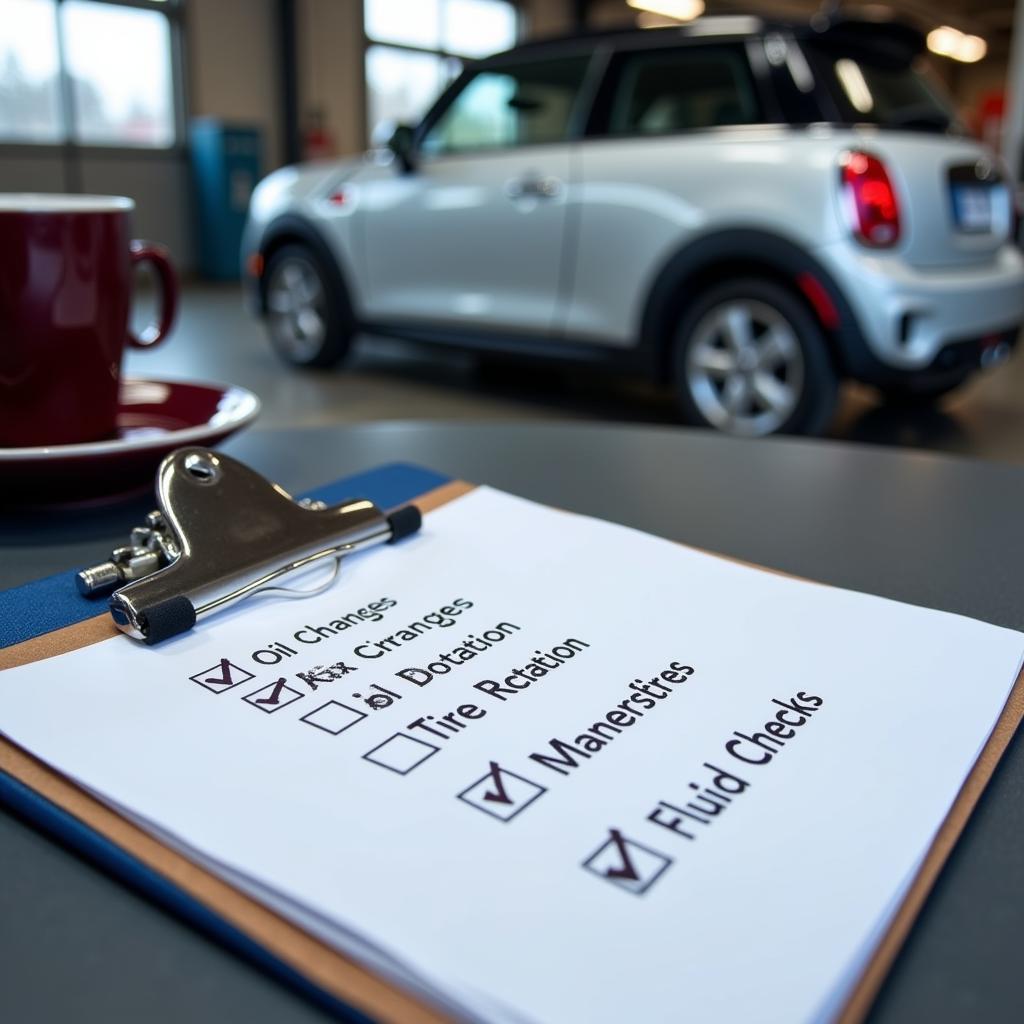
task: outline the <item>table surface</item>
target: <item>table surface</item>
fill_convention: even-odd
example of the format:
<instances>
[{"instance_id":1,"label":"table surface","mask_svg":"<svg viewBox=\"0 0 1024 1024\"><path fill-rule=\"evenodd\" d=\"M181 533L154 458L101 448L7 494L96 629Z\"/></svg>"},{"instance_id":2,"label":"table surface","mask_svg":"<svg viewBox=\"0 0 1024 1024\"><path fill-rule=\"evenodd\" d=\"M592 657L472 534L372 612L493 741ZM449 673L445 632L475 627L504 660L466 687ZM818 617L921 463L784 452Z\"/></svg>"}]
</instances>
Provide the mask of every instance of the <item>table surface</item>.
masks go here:
<instances>
[{"instance_id":1,"label":"table surface","mask_svg":"<svg viewBox=\"0 0 1024 1024\"><path fill-rule=\"evenodd\" d=\"M1024 526L1024 471L1014 467L906 451L792 439L745 442L680 429L591 425L511 426L401 423L357 427L248 433L224 447L295 493L385 462L406 461L813 579L1024 629ZM0 813L0 978L5 1018L12 1020L97 1020L298 1022L328 1019L320 1010L8 814ZM872 1021L1019 1021L1023 1003L1018 975L1024 922L1024 747L1019 736L1011 745L920 916L872 1011ZM0 588L105 557L149 506L139 504L108 510L0 521Z\"/></svg>"}]
</instances>

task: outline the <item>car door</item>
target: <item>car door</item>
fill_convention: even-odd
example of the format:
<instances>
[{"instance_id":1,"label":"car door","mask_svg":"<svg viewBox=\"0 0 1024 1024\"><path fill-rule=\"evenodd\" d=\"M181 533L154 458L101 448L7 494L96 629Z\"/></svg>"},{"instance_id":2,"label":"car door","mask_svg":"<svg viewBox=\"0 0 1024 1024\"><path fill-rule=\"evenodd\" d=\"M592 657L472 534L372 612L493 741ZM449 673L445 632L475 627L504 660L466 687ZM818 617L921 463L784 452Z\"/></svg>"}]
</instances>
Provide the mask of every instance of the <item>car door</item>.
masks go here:
<instances>
[{"instance_id":1,"label":"car door","mask_svg":"<svg viewBox=\"0 0 1024 1024\"><path fill-rule=\"evenodd\" d=\"M589 57L582 55L555 60L539 59L483 68L469 75L450 101L429 118L418 134L411 169L383 168L359 188L360 215L363 222L366 283L362 315L372 324L403 323L545 333L552 330L558 305L572 159L571 127Z\"/></svg>"},{"instance_id":2,"label":"car door","mask_svg":"<svg viewBox=\"0 0 1024 1024\"><path fill-rule=\"evenodd\" d=\"M575 194L580 212L572 291L566 306L565 332L616 348L634 344L650 287L667 259L713 223L752 227L763 215L764 197L773 194L761 186L786 167L788 136L783 129L765 129L762 103L743 42L697 42L627 51L613 55L597 95L586 138L580 145L579 178Z\"/></svg>"}]
</instances>

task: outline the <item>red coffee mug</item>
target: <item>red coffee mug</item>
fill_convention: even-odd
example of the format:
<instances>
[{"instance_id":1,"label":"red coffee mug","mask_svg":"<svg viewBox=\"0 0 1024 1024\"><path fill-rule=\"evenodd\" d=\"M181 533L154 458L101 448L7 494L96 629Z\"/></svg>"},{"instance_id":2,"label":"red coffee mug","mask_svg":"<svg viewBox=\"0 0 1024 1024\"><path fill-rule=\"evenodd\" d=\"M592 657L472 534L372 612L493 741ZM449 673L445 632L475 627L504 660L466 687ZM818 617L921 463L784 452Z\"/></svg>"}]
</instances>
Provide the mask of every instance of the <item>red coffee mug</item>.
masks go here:
<instances>
[{"instance_id":1,"label":"red coffee mug","mask_svg":"<svg viewBox=\"0 0 1024 1024\"><path fill-rule=\"evenodd\" d=\"M114 436L122 358L126 343L134 348L150 348L166 339L175 319L178 295L177 278L163 247L131 240L132 199L106 196L0 194L0 447L46 446L98 440ZM159 318L138 337L129 330L134 265L148 261L156 271L161 293Z\"/></svg>"}]
</instances>

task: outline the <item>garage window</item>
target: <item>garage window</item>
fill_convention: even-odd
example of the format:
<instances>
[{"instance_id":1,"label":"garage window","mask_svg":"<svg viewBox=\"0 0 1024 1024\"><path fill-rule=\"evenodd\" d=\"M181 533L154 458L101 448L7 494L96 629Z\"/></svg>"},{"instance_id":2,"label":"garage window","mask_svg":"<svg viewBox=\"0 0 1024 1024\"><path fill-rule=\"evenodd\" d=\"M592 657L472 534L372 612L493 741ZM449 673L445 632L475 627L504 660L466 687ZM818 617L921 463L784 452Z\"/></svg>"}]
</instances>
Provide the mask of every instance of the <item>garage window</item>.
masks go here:
<instances>
[{"instance_id":1,"label":"garage window","mask_svg":"<svg viewBox=\"0 0 1024 1024\"><path fill-rule=\"evenodd\" d=\"M476 58L514 46L518 32L518 10L509 0L364 0L364 19L366 38L367 121L374 141L396 123L416 124L442 90L460 71L463 58Z\"/></svg>"},{"instance_id":2,"label":"garage window","mask_svg":"<svg viewBox=\"0 0 1024 1024\"><path fill-rule=\"evenodd\" d=\"M113 0L4 0L4 31L0 37L0 138L16 143L77 144L142 148L172 147L178 137L171 14L175 14L176 3L147 0L120 3Z\"/></svg>"},{"instance_id":3,"label":"garage window","mask_svg":"<svg viewBox=\"0 0 1024 1024\"><path fill-rule=\"evenodd\" d=\"M62 115L60 93L59 52L54 0L9 0L6 4L5 28L0 37L0 134L9 141L48 143L57 143L62 135Z\"/></svg>"}]
</instances>

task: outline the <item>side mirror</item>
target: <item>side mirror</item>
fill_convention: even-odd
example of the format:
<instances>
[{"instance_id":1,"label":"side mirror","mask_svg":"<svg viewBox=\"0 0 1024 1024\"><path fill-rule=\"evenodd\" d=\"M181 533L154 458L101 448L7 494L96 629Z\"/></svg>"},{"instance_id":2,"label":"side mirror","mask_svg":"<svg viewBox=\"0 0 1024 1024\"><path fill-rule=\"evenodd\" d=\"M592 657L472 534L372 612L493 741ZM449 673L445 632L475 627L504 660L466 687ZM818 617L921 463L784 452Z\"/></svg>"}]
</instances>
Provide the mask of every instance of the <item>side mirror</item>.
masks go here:
<instances>
[{"instance_id":1,"label":"side mirror","mask_svg":"<svg viewBox=\"0 0 1024 1024\"><path fill-rule=\"evenodd\" d=\"M414 138L414 133L412 128L406 125L397 125L387 143L388 148L394 155L405 174L416 169Z\"/></svg>"}]
</instances>

